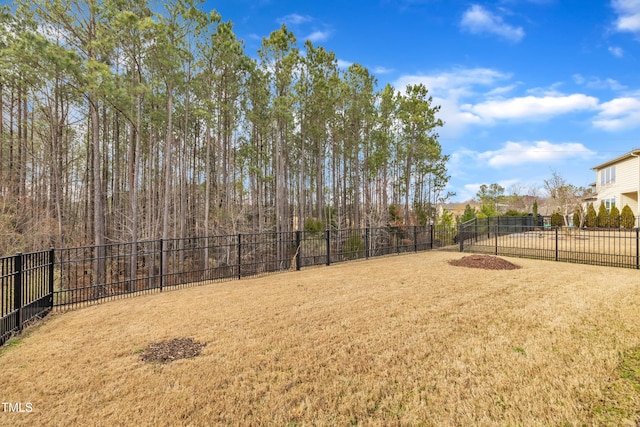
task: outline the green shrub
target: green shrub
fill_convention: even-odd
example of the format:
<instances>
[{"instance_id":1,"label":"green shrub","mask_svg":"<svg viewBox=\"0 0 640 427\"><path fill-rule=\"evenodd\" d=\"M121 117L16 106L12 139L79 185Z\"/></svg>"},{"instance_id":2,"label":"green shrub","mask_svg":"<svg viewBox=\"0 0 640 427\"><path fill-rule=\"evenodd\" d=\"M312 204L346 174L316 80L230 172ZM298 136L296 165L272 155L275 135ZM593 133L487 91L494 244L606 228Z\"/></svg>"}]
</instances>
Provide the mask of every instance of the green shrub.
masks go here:
<instances>
[{"instance_id":1,"label":"green shrub","mask_svg":"<svg viewBox=\"0 0 640 427\"><path fill-rule=\"evenodd\" d=\"M319 232L324 231L325 228L324 223L322 220L314 217L310 217L305 219L304 225L304 229L305 231L314 232Z\"/></svg>"},{"instance_id":2,"label":"green shrub","mask_svg":"<svg viewBox=\"0 0 640 427\"><path fill-rule=\"evenodd\" d=\"M389 214L389 224L393 225L397 225L402 223L403 221L403 216L402 209L398 206L394 204L388 206Z\"/></svg>"},{"instance_id":3,"label":"green shrub","mask_svg":"<svg viewBox=\"0 0 640 427\"><path fill-rule=\"evenodd\" d=\"M601 202L598 212L597 219L597 226L601 228L608 228L609 226L609 215L604 204L604 202Z\"/></svg>"},{"instance_id":4,"label":"green shrub","mask_svg":"<svg viewBox=\"0 0 640 427\"><path fill-rule=\"evenodd\" d=\"M573 215L573 219L572 217L574 227L580 227L581 214L581 210L580 209L576 209Z\"/></svg>"},{"instance_id":5,"label":"green shrub","mask_svg":"<svg viewBox=\"0 0 640 427\"><path fill-rule=\"evenodd\" d=\"M622 210L621 215L621 223L620 225L624 228L629 229L634 228L635 224L635 217L632 210L631 209L628 205L625 205Z\"/></svg>"},{"instance_id":6,"label":"green shrub","mask_svg":"<svg viewBox=\"0 0 640 427\"><path fill-rule=\"evenodd\" d=\"M351 234L347 239L344 247L345 257L348 259L354 259L358 257L360 252L364 250L364 244L363 240L361 236L357 234Z\"/></svg>"},{"instance_id":7,"label":"green shrub","mask_svg":"<svg viewBox=\"0 0 640 427\"><path fill-rule=\"evenodd\" d=\"M585 221L585 226L591 228L593 228L597 226L597 215L594 206L590 203L588 206Z\"/></svg>"},{"instance_id":8,"label":"green shrub","mask_svg":"<svg viewBox=\"0 0 640 427\"><path fill-rule=\"evenodd\" d=\"M564 225L564 219L562 215L558 212L554 212L551 216L551 218L550 225L553 226L560 227Z\"/></svg>"},{"instance_id":9,"label":"green shrub","mask_svg":"<svg viewBox=\"0 0 640 427\"><path fill-rule=\"evenodd\" d=\"M614 204L611 209L609 213L609 226L613 228L619 228L620 226L620 212L616 206Z\"/></svg>"}]
</instances>

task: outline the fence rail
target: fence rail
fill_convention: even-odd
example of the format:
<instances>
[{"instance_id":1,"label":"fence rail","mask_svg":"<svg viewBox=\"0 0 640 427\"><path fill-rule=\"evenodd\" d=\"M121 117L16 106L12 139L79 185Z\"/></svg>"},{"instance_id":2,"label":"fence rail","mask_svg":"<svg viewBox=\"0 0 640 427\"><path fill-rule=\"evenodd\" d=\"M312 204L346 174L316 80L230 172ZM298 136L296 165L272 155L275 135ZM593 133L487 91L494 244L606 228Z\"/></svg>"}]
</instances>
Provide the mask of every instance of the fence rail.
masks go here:
<instances>
[{"instance_id":1,"label":"fence rail","mask_svg":"<svg viewBox=\"0 0 640 427\"><path fill-rule=\"evenodd\" d=\"M55 249L0 258L0 345L34 319L41 318L53 309L64 310L104 301L213 281L231 280L318 265L326 265L358 259L443 248L456 251L456 228L439 226L370 228L342 230L327 230L323 232L301 231L282 233L261 233L160 240L106 245Z\"/></svg>"},{"instance_id":2,"label":"fence rail","mask_svg":"<svg viewBox=\"0 0 640 427\"><path fill-rule=\"evenodd\" d=\"M459 236L460 252L469 252L576 263L628 268L640 269L640 229L598 228L593 229L569 227L539 227L529 223L515 224L502 224L497 221L487 224L484 219L477 222L471 221L460 226Z\"/></svg>"},{"instance_id":3,"label":"fence rail","mask_svg":"<svg viewBox=\"0 0 640 427\"><path fill-rule=\"evenodd\" d=\"M402 253L440 249L640 269L640 229L580 229L565 227L545 227L531 217L501 217L470 221L457 228L437 226L417 227L395 227L230 235L111 244L100 247L93 246L57 249L0 257L0 345L27 325L54 310L64 310L104 301L214 281L232 280L284 271Z\"/></svg>"}]
</instances>

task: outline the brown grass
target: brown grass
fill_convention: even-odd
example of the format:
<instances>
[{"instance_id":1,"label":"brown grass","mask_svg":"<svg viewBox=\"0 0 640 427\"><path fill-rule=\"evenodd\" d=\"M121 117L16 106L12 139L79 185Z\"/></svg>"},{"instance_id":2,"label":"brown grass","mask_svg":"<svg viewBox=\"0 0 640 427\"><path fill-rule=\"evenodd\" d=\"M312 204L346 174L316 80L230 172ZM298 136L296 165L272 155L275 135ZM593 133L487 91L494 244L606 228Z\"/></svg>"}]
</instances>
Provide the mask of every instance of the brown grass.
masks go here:
<instances>
[{"instance_id":1,"label":"brown grass","mask_svg":"<svg viewBox=\"0 0 640 427\"><path fill-rule=\"evenodd\" d=\"M518 259L509 260L523 268L508 271L461 268L448 264L462 254L437 252L393 257L331 266L132 298L53 316L0 354L0 401L32 403L32 413L0 413L0 425L349 425L449 425L464 426L633 425L640 420L640 375L634 360L640 360L640 280L639 271ZM140 354L152 343L183 336L205 344L199 357L152 365L141 360Z\"/></svg>"}]
</instances>

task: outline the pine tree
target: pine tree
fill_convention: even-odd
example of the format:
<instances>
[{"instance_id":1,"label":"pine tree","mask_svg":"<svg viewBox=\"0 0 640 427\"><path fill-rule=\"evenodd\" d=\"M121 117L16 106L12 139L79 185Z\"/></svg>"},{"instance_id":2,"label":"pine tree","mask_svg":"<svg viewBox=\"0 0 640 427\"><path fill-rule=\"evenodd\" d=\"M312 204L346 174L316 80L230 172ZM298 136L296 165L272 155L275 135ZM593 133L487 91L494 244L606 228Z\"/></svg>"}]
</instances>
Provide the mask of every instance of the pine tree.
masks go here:
<instances>
[{"instance_id":1,"label":"pine tree","mask_svg":"<svg viewBox=\"0 0 640 427\"><path fill-rule=\"evenodd\" d=\"M467 204L463 213L463 214L460 219L460 222L463 223L473 219L476 218L476 212L475 208L473 208L468 204Z\"/></svg>"}]
</instances>

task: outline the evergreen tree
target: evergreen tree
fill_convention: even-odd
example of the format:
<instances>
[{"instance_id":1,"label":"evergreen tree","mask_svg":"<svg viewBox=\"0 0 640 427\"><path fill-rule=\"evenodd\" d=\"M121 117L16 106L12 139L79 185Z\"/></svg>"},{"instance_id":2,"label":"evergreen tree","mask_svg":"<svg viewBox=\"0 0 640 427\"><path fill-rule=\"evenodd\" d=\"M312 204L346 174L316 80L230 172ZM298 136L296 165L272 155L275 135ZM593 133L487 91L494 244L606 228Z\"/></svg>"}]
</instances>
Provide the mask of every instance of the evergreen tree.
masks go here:
<instances>
[{"instance_id":1,"label":"evergreen tree","mask_svg":"<svg viewBox=\"0 0 640 427\"><path fill-rule=\"evenodd\" d=\"M616 206L615 205L611 207L609 214L609 218L608 223L609 223L609 227L615 228L619 228L620 226L620 212Z\"/></svg>"},{"instance_id":2,"label":"evergreen tree","mask_svg":"<svg viewBox=\"0 0 640 427\"><path fill-rule=\"evenodd\" d=\"M634 228L635 226L635 217L632 210L631 209L628 205L625 205L622 210L621 213L621 227L628 229Z\"/></svg>"},{"instance_id":3,"label":"evergreen tree","mask_svg":"<svg viewBox=\"0 0 640 427\"><path fill-rule=\"evenodd\" d=\"M473 208L468 204L467 204L463 213L461 217L460 218L460 222L463 223L473 219L476 218L476 212L475 208Z\"/></svg>"},{"instance_id":4,"label":"evergreen tree","mask_svg":"<svg viewBox=\"0 0 640 427\"><path fill-rule=\"evenodd\" d=\"M585 226L589 228L592 228L597 227L598 221L597 213L596 212L594 207L592 203L589 203L587 210L585 221Z\"/></svg>"},{"instance_id":5,"label":"evergreen tree","mask_svg":"<svg viewBox=\"0 0 640 427\"><path fill-rule=\"evenodd\" d=\"M601 228L607 228L610 226L609 223L609 214L604 204L604 202L601 202L598 212L597 217L597 226Z\"/></svg>"}]
</instances>

